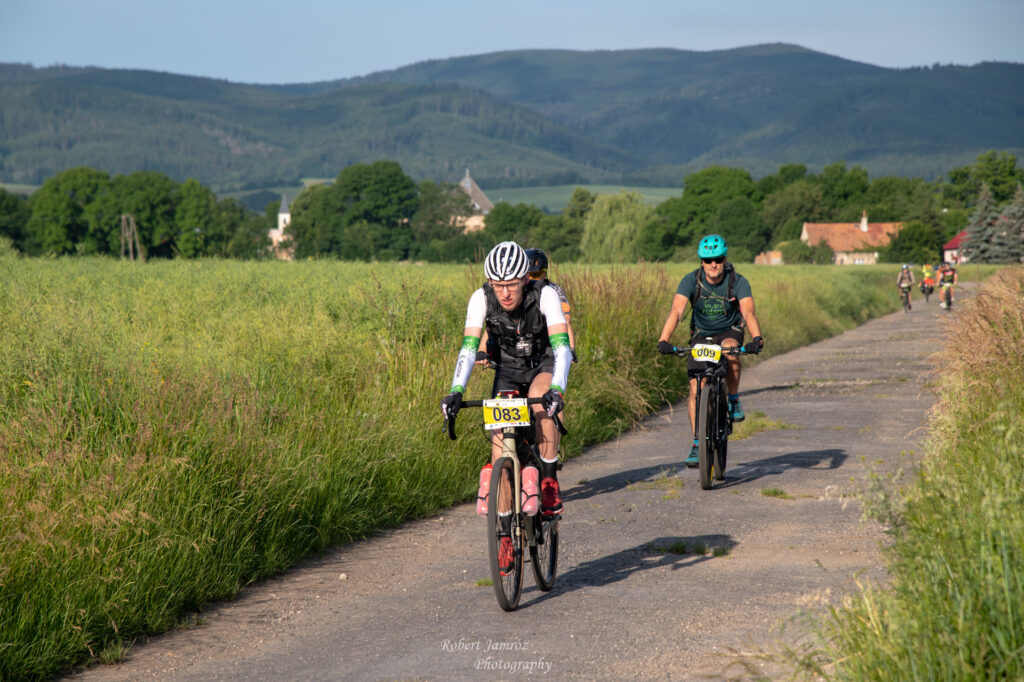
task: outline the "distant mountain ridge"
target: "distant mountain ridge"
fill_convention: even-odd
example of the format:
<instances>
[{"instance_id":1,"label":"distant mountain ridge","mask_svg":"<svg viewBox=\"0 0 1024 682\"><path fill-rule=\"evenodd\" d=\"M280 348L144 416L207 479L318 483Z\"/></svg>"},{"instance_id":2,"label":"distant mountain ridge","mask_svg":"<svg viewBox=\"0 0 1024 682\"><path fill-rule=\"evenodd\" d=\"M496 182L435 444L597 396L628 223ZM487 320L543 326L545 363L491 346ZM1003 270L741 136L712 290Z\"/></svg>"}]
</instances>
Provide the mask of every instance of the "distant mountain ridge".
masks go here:
<instances>
[{"instance_id":1,"label":"distant mountain ridge","mask_svg":"<svg viewBox=\"0 0 1024 682\"><path fill-rule=\"evenodd\" d=\"M111 172L158 169L179 180L192 176L220 190L287 184L301 177L333 177L346 165L383 158L395 159L414 177L457 181L468 166L483 187L579 183L679 184L685 173L711 164L738 165L760 175L792 161L816 168L838 160L864 165L871 173L935 177L991 148L1024 153L1024 65L1003 63L895 69L862 64L791 45L777 44L707 52L661 49L589 52L526 50L429 61L353 79L290 85L256 85L146 71L0 65L0 180L35 184L63 169L83 164Z\"/></svg>"}]
</instances>

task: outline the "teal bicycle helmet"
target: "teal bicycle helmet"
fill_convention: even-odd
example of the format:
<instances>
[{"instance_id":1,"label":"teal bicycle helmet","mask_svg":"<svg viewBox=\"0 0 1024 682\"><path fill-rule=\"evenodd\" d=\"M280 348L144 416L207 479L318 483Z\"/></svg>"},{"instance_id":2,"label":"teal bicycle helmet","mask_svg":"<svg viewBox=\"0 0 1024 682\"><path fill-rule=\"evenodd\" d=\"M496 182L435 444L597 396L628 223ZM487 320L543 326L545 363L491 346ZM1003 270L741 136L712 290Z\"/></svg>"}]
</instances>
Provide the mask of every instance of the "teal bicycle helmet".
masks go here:
<instances>
[{"instance_id":1,"label":"teal bicycle helmet","mask_svg":"<svg viewBox=\"0 0 1024 682\"><path fill-rule=\"evenodd\" d=\"M712 234L704 237L700 242L698 248L698 256L701 258L708 258L723 257L727 255L728 249L725 241L722 236L716 234Z\"/></svg>"}]
</instances>

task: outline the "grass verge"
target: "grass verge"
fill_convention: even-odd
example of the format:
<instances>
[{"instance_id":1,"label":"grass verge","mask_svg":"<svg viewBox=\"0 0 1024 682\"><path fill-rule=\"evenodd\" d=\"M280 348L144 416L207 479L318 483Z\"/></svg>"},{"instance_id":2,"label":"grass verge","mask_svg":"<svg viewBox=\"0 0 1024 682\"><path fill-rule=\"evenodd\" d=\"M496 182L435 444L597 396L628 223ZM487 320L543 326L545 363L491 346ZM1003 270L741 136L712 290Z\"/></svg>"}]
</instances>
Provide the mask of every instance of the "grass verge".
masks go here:
<instances>
[{"instance_id":1,"label":"grass verge","mask_svg":"<svg viewBox=\"0 0 1024 682\"><path fill-rule=\"evenodd\" d=\"M935 359L941 373L940 398L932 414L929 449L911 489L903 496L891 496L874 503L874 513L891 529L893 542L886 552L891 587L868 586L831 611L818 630L820 647L799 657L799 669L809 674L839 680L1024 679L1024 428L1024 356L1018 350L1024 346L1024 268L1006 268L990 279L951 324L945 349Z\"/></svg>"}]
</instances>

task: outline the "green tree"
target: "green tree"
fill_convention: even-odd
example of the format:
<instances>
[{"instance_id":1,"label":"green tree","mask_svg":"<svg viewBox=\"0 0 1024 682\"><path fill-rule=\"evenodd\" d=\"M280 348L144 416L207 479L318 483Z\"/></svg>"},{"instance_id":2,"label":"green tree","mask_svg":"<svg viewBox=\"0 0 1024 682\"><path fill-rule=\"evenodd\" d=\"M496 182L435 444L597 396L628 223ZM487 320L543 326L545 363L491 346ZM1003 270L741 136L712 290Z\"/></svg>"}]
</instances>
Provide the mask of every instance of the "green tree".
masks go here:
<instances>
[{"instance_id":1,"label":"green tree","mask_svg":"<svg viewBox=\"0 0 1024 682\"><path fill-rule=\"evenodd\" d=\"M216 196L209 189L193 179L188 179L176 189L174 221L176 233L174 239L177 248L181 255L187 258L191 258L208 255L225 255L211 249L213 241L219 237L215 228L218 215Z\"/></svg>"},{"instance_id":2,"label":"green tree","mask_svg":"<svg viewBox=\"0 0 1024 682\"><path fill-rule=\"evenodd\" d=\"M583 187L576 187L562 213L568 218L582 221L593 207L596 197Z\"/></svg>"},{"instance_id":3,"label":"green tree","mask_svg":"<svg viewBox=\"0 0 1024 682\"><path fill-rule=\"evenodd\" d=\"M995 203L1000 204L1011 198L1018 184L1024 182L1024 170L1018 167L1016 157L1011 153L991 150L978 156L974 163L969 166L956 167L947 174L949 181L943 188L943 195L946 200L960 207L971 207L978 201L982 185L988 185Z\"/></svg>"},{"instance_id":4,"label":"green tree","mask_svg":"<svg viewBox=\"0 0 1024 682\"><path fill-rule=\"evenodd\" d=\"M331 206L332 190L328 185L318 184L304 189L291 204L291 220L285 232L295 246L295 258L306 258L339 252L340 235L343 227L339 211Z\"/></svg>"},{"instance_id":5,"label":"green tree","mask_svg":"<svg viewBox=\"0 0 1024 682\"><path fill-rule=\"evenodd\" d=\"M722 235L729 246L729 259L735 262L753 262L755 254L763 250L769 243L770 234L762 219L760 207L751 200L744 197L737 197L723 202L707 225L708 232Z\"/></svg>"},{"instance_id":6,"label":"green tree","mask_svg":"<svg viewBox=\"0 0 1024 682\"><path fill-rule=\"evenodd\" d=\"M825 167L816 180L821 188L826 209L834 218L852 220L860 216L863 209L860 205L869 187L868 175L865 169L859 166L847 170L845 162L836 162Z\"/></svg>"},{"instance_id":7,"label":"green tree","mask_svg":"<svg viewBox=\"0 0 1024 682\"><path fill-rule=\"evenodd\" d=\"M27 230L27 225L31 215L28 201L23 196L10 193L0 187L0 237L6 237L10 239L15 247L23 251L25 250L25 241Z\"/></svg>"},{"instance_id":8,"label":"green tree","mask_svg":"<svg viewBox=\"0 0 1024 682\"><path fill-rule=\"evenodd\" d=\"M935 226L919 220L914 220L906 223L893 239L888 246L881 250L880 259L886 262L915 263L921 264L930 263L941 257L941 246L944 242L941 231Z\"/></svg>"},{"instance_id":9,"label":"green tree","mask_svg":"<svg viewBox=\"0 0 1024 682\"><path fill-rule=\"evenodd\" d=\"M419 204L411 222L413 243L412 252L413 257L425 257L432 243L449 241L462 232L462 221L474 212L469 196L454 183L441 183L425 180L419 184Z\"/></svg>"},{"instance_id":10,"label":"green tree","mask_svg":"<svg viewBox=\"0 0 1024 682\"><path fill-rule=\"evenodd\" d=\"M998 258L996 262L1005 263L1019 263L1024 262L1024 188L1019 184L1011 201L1002 210L997 221L995 243Z\"/></svg>"},{"instance_id":11,"label":"green tree","mask_svg":"<svg viewBox=\"0 0 1024 682\"><path fill-rule=\"evenodd\" d=\"M834 254L831 248L823 241L813 247L798 239L780 243L776 245L782 254L783 262L787 264L810 264L827 265L833 262Z\"/></svg>"},{"instance_id":12,"label":"green tree","mask_svg":"<svg viewBox=\"0 0 1024 682\"><path fill-rule=\"evenodd\" d=\"M527 241L530 234L537 229L545 215L540 209L528 204L522 203L514 205L507 202L500 202L491 209L486 218L485 235L495 243L508 240Z\"/></svg>"},{"instance_id":13,"label":"green tree","mask_svg":"<svg viewBox=\"0 0 1024 682\"><path fill-rule=\"evenodd\" d=\"M108 174L89 168L79 167L64 171L47 180L32 196L29 201L31 216L26 226L26 244L28 252L34 254L52 254L61 255L75 252L76 246L88 233L89 226L85 208L106 188L110 180Z\"/></svg>"},{"instance_id":14,"label":"green tree","mask_svg":"<svg viewBox=\"0 0 1024 682\"><path fill-rule=\"evenodd\" d=\"M412 244L411 221L419 206L418 189L414 181L404 173L400 165L393 161L380 160L369 164L355 164L342 170L330 190L336 204L342 209L341 226L345 227L359 223L382 226L383 240L374 246L374 256L389 259L399 259L407 257ZM343 246L340 255L347 258L348 254ZM352 241L345 239L338 242L349 245Z\"/></svg>"},{"instance_id":15,"label":"green tree","mask_svg":"<svg viewBox=\"0 0 1024 682\"><path fill-rule=\"evenodd\" d=\"M688 175L684 180L684 191L682 197L667 200L660 205L658 213L666 219L668 231L673 234L673 244L680 246L689 245L710 231L708 225L723 203L731 199L742 198L759 200L756 187L748 172L742 169L714 166Z\"/></svg>"},{"instance_id":16,"label":"green tree","mask_svg":"<svg viewBox=\"0 0 1024 682\"><path fill-rule=\"evenodd\" d=\"M642 227L649 221L654 211L653 207L646 205L638 192L622 192L615 194L604 194L598 195L592 208L588 213L584 221L584 228L580 247L584 258L590 262L635 262L638 258L638 251L637 247Z\"/></svg>"},{"instance_id":17,"label":"green tree","mask_svg":"<svg viewBox=\"0 0 1024 682\"><path fill-rule=\"evenodd\" d=\"M987 184L982 184L978 197L977 203L967 230L966 240L961 248L962 255L975 262L985 263L996 262L1003 255L998 252L998 246L994 243L996 239L996 225L999 215L991 192Z\"/></svg>"},{"instance_id":18,"label":"green tree","mask_svg":"<svg viewBox=\"0 0 1024 682\"><path fill-rule=\"evenodd\" d=\"M178 185L165 174L155 171L138 171L130 174L115 176L111 182L113 193L122 212L134 216L137 225L140 241L147 256L168 258L173 257L176 247L174 242L177 231L175 220L175 201Z\"/></svg>"},{"instance_id":19,"label":"green tree","mask_svg":"<svg viewBox=\"0 0 1024 682\"><path fill-rule=\"evenodd\" d=\"M824 199L820 186L809 181L801 179L785 186L779 191L764 197L762 215L766 230L770 231L772 243L799 239L803 222L819 222L824 216Z\"/></svg>"}]
</instances>

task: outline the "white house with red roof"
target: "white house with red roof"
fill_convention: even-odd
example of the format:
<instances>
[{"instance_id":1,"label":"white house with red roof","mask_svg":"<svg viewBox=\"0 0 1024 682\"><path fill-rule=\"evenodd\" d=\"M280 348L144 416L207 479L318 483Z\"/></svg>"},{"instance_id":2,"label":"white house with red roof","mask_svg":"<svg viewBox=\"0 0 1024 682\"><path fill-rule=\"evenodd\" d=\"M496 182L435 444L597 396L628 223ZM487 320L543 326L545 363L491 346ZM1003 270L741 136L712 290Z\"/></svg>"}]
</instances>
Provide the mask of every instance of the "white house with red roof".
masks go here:
<instances>
[{"instance_id":1,"label":"white house with red roof","mask_svg":"<svg viewBox=\"0 0 1024 682\"><path fill-rule=\"evenodd\" d=\"M852 264L876 264L879 256L879 248L887 246L891 240L903 227L903 222L869 223L864 210L860 223L816 223L804 222L800 239L809 245L814 246L824 242L834 251L834 263L839 265Z\"/></svg>"},{"instance_id":2,"label":"white house with red roof","mask_svg":"<svg viewBox=\"0 0 1024 682\"><path fill-rule=\"evenodd\" d=\"M943 245L943 260L953 264L965 263L969 261L969 257L965 256L961 256L960 252L967 239L967 231L966 228L949 241Z\"/></svg>"}]
</instances>

